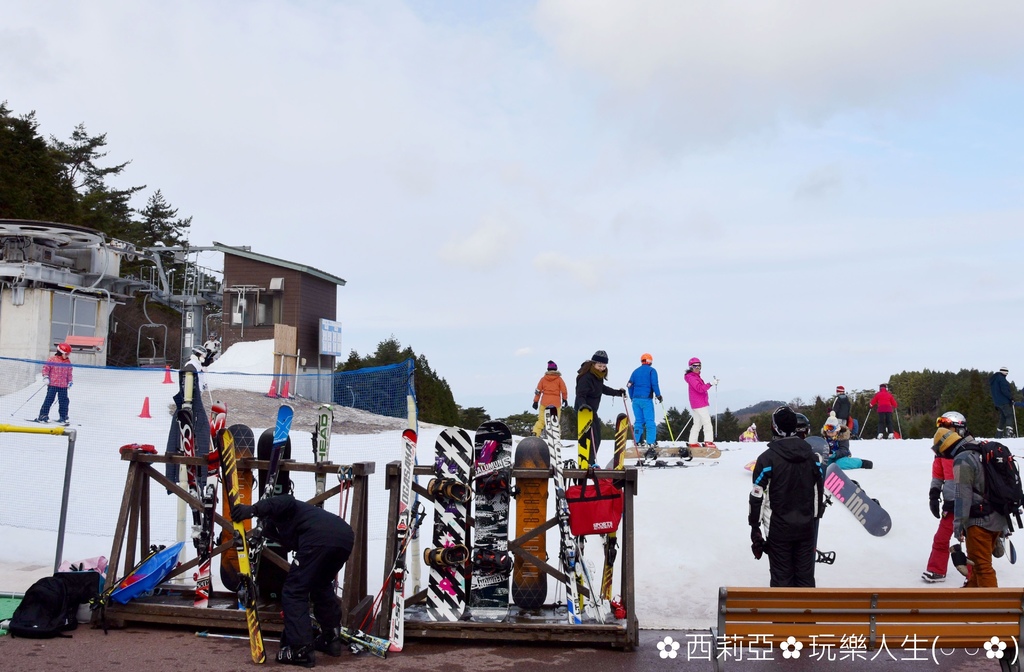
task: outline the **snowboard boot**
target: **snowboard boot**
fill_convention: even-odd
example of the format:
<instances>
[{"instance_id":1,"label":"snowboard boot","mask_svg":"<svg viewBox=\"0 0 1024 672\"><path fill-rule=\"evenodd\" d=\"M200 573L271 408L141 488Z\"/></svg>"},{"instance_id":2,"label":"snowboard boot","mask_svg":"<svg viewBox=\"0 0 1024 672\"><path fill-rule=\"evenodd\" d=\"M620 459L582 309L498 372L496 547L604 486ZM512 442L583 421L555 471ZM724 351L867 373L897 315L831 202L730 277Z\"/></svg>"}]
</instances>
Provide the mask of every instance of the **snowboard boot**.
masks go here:
<instances>
[{"instance_id":1,"label":"snowboard boot","mask_svg":"<svg viewBox=\"0 0 1024 672\"><path fill-rule=\"evenodd\" d=\"M945 582L946 575L928 571L922 573L921 577L923 581L930 583Z\"/></svg>"},{"instance_id":2,"label":"snowboard boot","mask_svg":"<svg viewBox=\"0 0 1024 672\"><path fill-rule=\"evenodd\" d=\"M871 460L863 459L860 461L862 462L861 466L865 469L872 469L873 467L873 463Z\"/></svg>"},{"instance_id":3,"label":"snowboard boot","mask_svg":"<svg viewBox=\"0 0 1024 672\"><path fill-rule=\"evenodd\" d=\"M512 566L511 556L506 552L495 551L484 549L474 549L473 560L474 572L479 572L485 574L506 574L511 572Z\"/></svg>"},{"instance_id":4,"label":"snowboard boot","mask_svg":"<svg viewBox=\"0 0 1024 672\"><path fill-rule=\"evenodd\" d=\"M277 654L277 659L278 663L291 665L302 666L307 668L311 668L315 667L315 654L312 646L308 645L297 647L293 647L285 644Z\"/></svg>"},{"instance_id":5,"label":"snowboard boot","mask_svg":"<svg viewBox=\"0 0 1024 672\"><path fill-rule=\"evenodd\" d=\"M689 443L688 442L687 447L692 448L696 448L701 447L701 444L699 443Z\"/></svg>"},{"instance_id":6,"label":"snowboard boot","mask_svg":"<svg viewBox=\"0 0 1024 672\"><path fill-rule=\"evenodd\" d=\"M644 453L644 460L652 461L653 460L657 460L659 456L658 450L654 446L649 446Z\"/></svg>"},{"instance_id":7,"label":"snowboard boot","mask_svg":"<svg viewBox=\"0 0 1024 672\"><path fill-rule=\"evenodd\" d=\"M314 641L314 646L315 650L325 653L333 657L340 657L343 649L343 643L340 634L340 628L334 628L326 634L322 633L317 636Z\"/></svg>"},{"instance_id":8,"label":"snowboard boot","mask_svg":"<svg viewBox=\"0 0 1024 672\"><path fill-rule=\"evenodd\" d=\"M424 559L424 563L431 567L448 567L462 565L469 559L469 549L464 545L458 544L453 546L437 548L430 548L424 549L423 555Z\"/></svg>"},{"instance_id":9,"label":"snowboard boot","mask_svg":"<svg viewBox=\"0 0 1024 672\"><path fill-rule=\"evenodd\" d=\"M507 476L500 471L496 471L481 478L476 479L476 493L487 497L492 497L502 492L510 491L510 486Z\"/></svg>"},{"instance_id":10,"label":"snowboard boot","mask_svg":"<svg viewBox=\"0 0 1024 672\"><path fill-rule=\"evenodd\" d=\"M704 448L710 448L715 449L716 447L715 443L712 441L707 441L702 444Z\"/></svg>"},{"instance_id":11,"label":"snowboard boot","mask_svg":"<svg viewBox=\"0 0 1024 672\"><path fill-rule=\"evenodd\" d=\"M452 500L464 503L469 502L471 498L471 493L468 487L464 484L453 479L443 478L433 478L428 482L427 489L428 493L436 499L439 495Z\"/></svg>"},{"instance_id":12,"label":"snowboard boot","mask_svg":"<svg viewBox=\"0 0 1024 672\"><path fill-rule=\"evenodd\" d=\"M693 459L690 451L688 447L683 446L678 449L678 457L682 459Z\"/></svg>"}]
</instances>

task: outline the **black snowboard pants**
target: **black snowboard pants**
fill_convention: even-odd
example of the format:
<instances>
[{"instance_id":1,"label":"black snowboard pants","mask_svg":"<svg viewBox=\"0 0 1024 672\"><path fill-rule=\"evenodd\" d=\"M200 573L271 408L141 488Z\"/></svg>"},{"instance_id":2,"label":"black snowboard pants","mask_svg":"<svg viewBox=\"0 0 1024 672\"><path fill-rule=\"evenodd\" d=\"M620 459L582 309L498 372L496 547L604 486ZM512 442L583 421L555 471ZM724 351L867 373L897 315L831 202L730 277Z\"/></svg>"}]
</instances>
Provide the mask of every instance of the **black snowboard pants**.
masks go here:
<instances>
[{"instance_id":1,"label":"black snowboard pants","mask_svg":"<svg viewBox=\"0 0 1024 672\"><path fill-rule=\"evenodd\" d=\"M878 412L878 434L882 434L882 438L886 438L894 431L893 416L893 412Z\"/></svg>"},{"instance_id":2,"label":"black snowboard pants","mask_svg":"<svg viewBox=\"0 0 1024 672\"><path fill-rule=\"evenodd\" d=\"M313 606L313 613L324 632L340 626L341 610L334 588L333 582L350 555L351 549L340 547L300 548L294 556L282 590L282 605L284 621L284 630L281 641L282 646L287 644L295 648L313 644L314 637L309 611L310 601Z\"/></svg>"},{"instance_id":3,"label":"black snowboard pants","mask_svg":"<svg viewBox=\"0 0 1024 672\"><path fill-rule=\"evenodd\" d=\"M803 540L791 541L777 541L769 539L767 545L767 550L770 566L770 587L815 587L814 573L816 556L815 549L815 541L813 536Z\"/></svg>"},{"instance_id":4,"label":"black snowboard pants","mask_svg":"<svg viewBox=\"0 0 1024 672\"><path fill-rule=\"evenodd\" d=\"M1015 436L1013 431L1008 433L1003 430L1008 427L1011 430L1015 430L1015 419L1012 406L1009 402L1001 406L996 406L999 413L999 419L996 432L996 438L1009 437Z\"/></svg>"}]
</instances>

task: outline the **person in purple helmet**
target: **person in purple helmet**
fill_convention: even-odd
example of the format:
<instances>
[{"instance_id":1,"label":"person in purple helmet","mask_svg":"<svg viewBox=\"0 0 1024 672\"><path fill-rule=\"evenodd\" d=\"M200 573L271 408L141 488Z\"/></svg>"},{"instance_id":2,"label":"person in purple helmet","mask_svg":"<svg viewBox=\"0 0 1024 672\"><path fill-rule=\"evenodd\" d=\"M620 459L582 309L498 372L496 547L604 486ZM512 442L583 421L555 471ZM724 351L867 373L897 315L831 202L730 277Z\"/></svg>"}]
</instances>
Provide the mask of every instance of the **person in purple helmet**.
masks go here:
<instances>
[{"instance_id":1,"label":"person in purple helmet","mask_svg":"<svg viewBox=\"0 0 1024 672\"><path fill-rule=\"evenodd\" d=\"M688 386L689 398L693 423L689 436L688 447L698 447L703 445L697 441L702 428L705 440L703 446L715 448L713 427L711 422L710 405L708 391L719 382L715 376L710 383L704 382L701 376L701 362L698 358L694 357L688 361L689 367L684 377Z\"/></svg>"}]
</instances>

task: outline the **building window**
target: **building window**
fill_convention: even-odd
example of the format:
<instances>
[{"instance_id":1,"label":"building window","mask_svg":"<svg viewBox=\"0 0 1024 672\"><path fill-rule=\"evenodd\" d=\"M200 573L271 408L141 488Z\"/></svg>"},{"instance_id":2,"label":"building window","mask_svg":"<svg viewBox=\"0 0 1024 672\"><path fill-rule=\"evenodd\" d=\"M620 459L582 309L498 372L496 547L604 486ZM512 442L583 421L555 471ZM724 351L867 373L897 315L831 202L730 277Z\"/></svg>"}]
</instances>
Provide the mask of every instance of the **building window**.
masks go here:
<instances>
[{"instance_id":1,"label":"building window","mask_svg":"<svg viewBox=\"0 0 1024 672\"><path fill-rule=\"evenodd\" d=\"M99 302L91 298L60 293L53 293L52 298L51 327L51 343L62 343L68 335L89 336L96 336L96 330Z\"/></svg>"},{"instance_id":2,"label":"building window","mask_svg":"<svg viewBox=\"0 0 1024 672\"><path fill-rule=\"evenodd\" d=\"M280 294L262 294L259 299L256 318L256 325L272 325L282 322L282 303Z\"/></svg>"},{"instance_id":3,"label":"building window","mask_svg":"<svg viewBox=\"0 0 1024 672\"><path fill-rule=\"evenodd\" d=\"M283 311L281 293L270 294L265 292L255 291L234 294L231 303L231 325L244 327L255 326L269 326L282 322Z\"/></svg>"}]
</instances>

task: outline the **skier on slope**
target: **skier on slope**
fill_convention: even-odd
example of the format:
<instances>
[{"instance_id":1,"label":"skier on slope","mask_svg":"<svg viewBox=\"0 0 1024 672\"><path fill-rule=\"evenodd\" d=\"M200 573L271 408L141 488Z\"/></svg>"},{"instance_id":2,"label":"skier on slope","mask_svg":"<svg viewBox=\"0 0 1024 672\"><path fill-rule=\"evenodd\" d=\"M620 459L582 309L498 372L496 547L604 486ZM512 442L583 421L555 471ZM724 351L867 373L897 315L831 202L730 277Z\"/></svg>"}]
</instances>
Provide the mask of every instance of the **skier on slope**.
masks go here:
<instances>
[{"instance_id":1,"label":"skier on slope","mask_svg":"<svg viewBox=\"0 0 1024 672\"><path fill-rule=\"evenodd\" d=\"M634 426L634 443L638 446L657 446L657 427L654 411L654 398L662 403L662 399L657 372L653 366L653 356L645 352L641 357L641 365L633 371L627 384L635 419Z\"/></svg>"},{"instance_id":2,"label":"skier on slope","mask_svg":"<svg viewBox=\"0 0 1024 672\"><path fill-rule=\"evenodd\" d=\"M234 522L241 522L254 516L261 518L265 535L295 553L282 590L281 603L284 619L284 630L277 659L279 663L315 667L315 650L339 657L343 649L340 637L341 612L333 582L348 559L354 545L354 533L349 524L331 512L298 500L286 493L261 500L254 505L239 504L231 507L231 517ZM315 637L310 616L310 603L322 631Z\"/></svg>"},{"instance_id":3,"label":"skier on slope","mask_svg":"<svg viewBox=\"0 0 1024 672\"><path fill-rule=\"evenodd\" d=\"M996 431L995 438L1007 437L1012 438L1015 432L1015 417L1013 413L1013 398L1012 389L1007 379L1008 367L1003 367L992 375L989 382L994 405L999 413L999 418Z\"/></svg>"},{"instance_id":4,"label":"skier on slope","mask_svg":"<svg viewBox=\"0 0 1024 672\"><path fill-rule=\"evenodd\" d=\"M608 374L608 354L603 350L597 350L591 358L582 364L577 375L575 390L576 397L573 408L578 412L584 406L589 407L593 413L592 431L593 437L593 456L597 455L601 439L601 423L597 413L603 395L624 397L627 391L623 388L615 389L605 384Z\"/></svg>"},{"instance_id":5,"label":"skier on slope","mask_svg":"<svg viewBox=\"0 0 1024 672\"><path fill-rule=\"evenodd\" d=\"M872 409L877 406L878 422L878 439L890 439L894 438L893 414L898 406L898 404L894 396L889 392L887 383L879 384L879 390L872 398L868 404Z\"/></svg>"},{"instance_id":6,"label":"skier on slope","mask_svg":"<svg viewBox=\"0 0 1024 672\"><path fill-rule=\"evenodd\" d=\"M772 587L815 587L816 536L817 522L823 511L823 468L809 443L797 435L797 414L787 406L780 406L772 415L773 440L756 461L752 475L753 485L748 502L748 520L751 530L752 553L757 560L768 553ZM765 528L766 536L762 534L762 524Z\"/></svg>"},{"instance_id":7,"label":"skier on slope","mask_svg":"<svg viewBox=\"0 0 1024 672\"><path fill-rule=\"evenodd\" d=\"M563 378L554 361L548 360L547 365L547 370L538 382L533 400L532 407L535 411L539 411L538 421L534 424L533 431L535 436L542 436L542 432L545 426L545 411L548 406L554 406L559 417L562 408L567 406L568 402L567 388Z\"/></svg>"},{"instance_id":8,"label":"skier on slope","mask_svg":"<svg viewBox=\"0 0 1024 672\"><path fill-rule=\"evenodd\" d=\"M689 436L688 447L695 448L703 445L698 442L699 433L703 428L704 446L714 448L714 436L709 407L710 407L708 391L720 381L714 376L711 383L705 383L701 377L702 362L694 356L688 363L689 367L684 377L689 389L689 398L693 423Z\"/></svg>"},{"instance_id":9,"label":"skier on slope","mask_svg":"<svg viewBox=\"0 0 1024 672\"><path fill-rule=\"evenodd\" d=\"M69 405L68 390L73 384L73 372L69 357L72 350L71 346L66 343L59 343L56 349L56 353L47 360L42 369L42 375L47 384L47 393L35 422L49 423L49 413L54 400L58 400L59 423L65 425L69 424Z\"/></svg>"}]
</instances>

